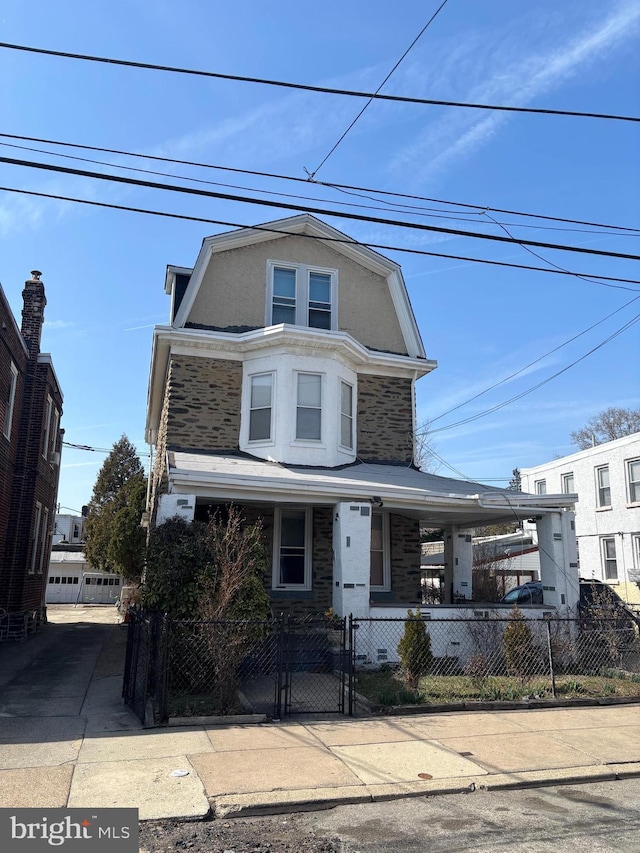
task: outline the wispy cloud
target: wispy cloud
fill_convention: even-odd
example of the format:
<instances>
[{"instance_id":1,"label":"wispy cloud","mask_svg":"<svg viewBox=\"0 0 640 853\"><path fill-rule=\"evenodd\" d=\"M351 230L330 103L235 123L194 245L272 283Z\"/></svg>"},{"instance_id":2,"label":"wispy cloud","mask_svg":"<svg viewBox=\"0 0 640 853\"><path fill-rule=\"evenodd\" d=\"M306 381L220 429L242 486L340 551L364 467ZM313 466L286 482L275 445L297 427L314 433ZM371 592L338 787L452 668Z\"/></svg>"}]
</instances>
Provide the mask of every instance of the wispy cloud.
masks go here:
<instances>
[{"instance_id":1,"label":"wispy cloud","mask_svg":"<svg viewBox=\"0 0 640 853\"><path fill-rule=\"evenodd\" d=\"M61 320L44 320L44 327L49 330L54 330L70 328L76 325L73 321Z\"/></svg>"},{"instance_id":2,"label":"wispy cloud","mask_svg":"<svg viewBox=\"0 0 640 853\"><path fill-rule=\"evenodd\" d=\"M588 24L572 40L552 46L527 47L533 40L530 32L525 33L528 42L516 41L507 35L498 50L495 43L481 45L475 37L467 43L466 60L475 54L475 63L465 62L469 72L467 90L457 93L466 100L478 102L493 102L526 105L539 96L555 89L592 63L604 59L623 43L633 38L640 27L640 6L635 0L618 3L606 16ZM404 147L391 162L391 171L414 169L422 180L434 177L459 160L490 140L508 118L506 113L496 113L480 118L472 111L458 110L430 123L412 144Z\"/></svg>"}]
</instances>

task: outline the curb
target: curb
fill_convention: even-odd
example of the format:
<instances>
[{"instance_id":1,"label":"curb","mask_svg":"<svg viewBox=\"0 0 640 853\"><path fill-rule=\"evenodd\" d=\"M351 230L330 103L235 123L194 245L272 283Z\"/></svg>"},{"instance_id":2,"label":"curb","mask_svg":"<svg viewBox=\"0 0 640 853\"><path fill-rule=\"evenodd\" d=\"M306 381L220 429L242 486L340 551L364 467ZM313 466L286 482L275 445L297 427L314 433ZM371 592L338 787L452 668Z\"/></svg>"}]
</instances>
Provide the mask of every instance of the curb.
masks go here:
<instances>
[{"instance_id":1,"label":"curb","mask_svg":"<svg viewBox=\"0 0 640 853\"><path fill-rule=\"evenodd\" d=\"M405 798L427 797L483 791L487 792L601 782L640 777L640 763L630 763L529 771L509 774L505 773L486 776L459 777L421 782L384 783L379 785L366 785L332 789L304 789L289 791L274 791L246 794L226 795L210 798L211 811L216 819L270 815L298 811L323 810L346 804L381 802Z\"/></svg>"}]
</instances>

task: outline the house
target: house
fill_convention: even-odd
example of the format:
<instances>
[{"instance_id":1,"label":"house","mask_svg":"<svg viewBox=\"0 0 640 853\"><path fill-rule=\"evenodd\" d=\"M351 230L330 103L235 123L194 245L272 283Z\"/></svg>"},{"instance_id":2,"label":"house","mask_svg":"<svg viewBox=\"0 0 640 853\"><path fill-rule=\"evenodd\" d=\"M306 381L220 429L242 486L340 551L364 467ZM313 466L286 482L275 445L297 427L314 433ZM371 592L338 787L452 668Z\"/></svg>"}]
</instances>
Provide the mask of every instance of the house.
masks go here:
<instances>
[{"instance_id":1,"label":"house","mask_svg":"<svg viewBox=\"0 0 640 853\"><path fill-rule=\"evenodd\" d=\"M22 325L18 328L4 293L0 287L0 332L2 343L0 350L0 639L19 639L35 631L45 618L45 590L58 485L62 436L60 425L63 399L50 354L39 352L46 299L40 271L33 271L23 290Z\"/></svg>"},{"instance_id":2,"label":"house","mask_svg":"<svg viewBox=\"0 0 640 853\"><path fill-rule=\"evenodd\" d=\"M60 543L77 545L83 543L83 530L86 517L83 515L79 516L77 515L56 513L54 522L53 541L54 546Z\"/></svg>"},{"instance_id":3,"label":"house","mask_svg":"<svg viewBox=\"0 0 640 853\"><path fill-rule=\"evenodd\" d=\"M472 600L472 528L479 525L534 518L544 549L541 569L546 605L574 607L578 591L572 507L576 496L521 494L426 473L415 467L416 382L436 368L436 362L427 358L399 266L307 213L206 238L193 267L168 266L164 290L170 298L170 322L154 329L148 396L146 436L155 454L149 511L152 526L177 514L188 520L202 518L229 502L241 506L247 520L261 519L271 563L265 582L275 612L321 613L332 607L337 614L402 615L421 602L420 526L445 528L444 603L451 607Z\"/></svg>"},{"instance_id":4,"label":"house","mask_svg":"<svg viewBox=\"0 0 640 853\"><path fill-rule=\"evenodd\" d=\"M82 549L82 545L60 543L53 546L49 563L46 591L46 603L99 604L114 604L119 598L121 589L124 582L120 575L95 570L90 566Z\"/></svg>"},{"instance_id":5,"label":"house","mask_svg":"<svg viewBox=\"0 0 640 853\"><path fill-rule=\"evenodd\" d=\"M640 604L640 476L640 432L598 445L535 467L521 469L522 488L540 495L553 491L576 494L575 519L579 553L579 574L586 579L598 579L613 585L620 596L631 604Z\"/></svg>"}]
</instances>

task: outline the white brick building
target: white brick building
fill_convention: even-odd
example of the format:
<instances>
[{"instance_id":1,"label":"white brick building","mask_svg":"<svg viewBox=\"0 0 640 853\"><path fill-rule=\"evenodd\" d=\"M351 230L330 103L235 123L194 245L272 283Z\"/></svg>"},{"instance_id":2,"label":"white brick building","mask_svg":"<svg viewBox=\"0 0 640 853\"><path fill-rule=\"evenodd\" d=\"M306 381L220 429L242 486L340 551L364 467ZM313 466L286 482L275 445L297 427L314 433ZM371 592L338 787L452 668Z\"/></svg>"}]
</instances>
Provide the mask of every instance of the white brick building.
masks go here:
<instances>
[{"instance_id":1,"label":"white brick building","mask_svg":"<svg viewBox=\"0 0 640 853\"><path fill-rule=\"evenodd\" d=\"M576 493L579 497L575 507L575 519L579 553L580 577L601 579L616 586L618 593L628 601L640 603L640 591L636 583L640 578L640 432L563 457L542 465L522 470L522 490L536 494Z\"/></svg>"}]
</instances>

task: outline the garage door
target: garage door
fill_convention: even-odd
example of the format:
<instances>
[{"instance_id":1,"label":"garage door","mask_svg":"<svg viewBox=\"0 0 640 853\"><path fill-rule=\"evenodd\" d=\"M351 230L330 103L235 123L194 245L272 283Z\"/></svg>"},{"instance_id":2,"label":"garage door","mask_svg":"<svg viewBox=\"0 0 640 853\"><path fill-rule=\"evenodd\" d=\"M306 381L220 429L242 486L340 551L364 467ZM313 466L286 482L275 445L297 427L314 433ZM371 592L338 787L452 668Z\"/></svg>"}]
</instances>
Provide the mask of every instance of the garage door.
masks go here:
<instances>
[{"instance_id":1,"label":"garage door","mask_svg":"<svg viewBox=\"0 0 640 853\"><path fill-rule=\"evenodd\" d=\"M50 575L48 581L46 593L46 603L74 603L77 601L79 589L79 579L77 575L72 576L61 574L55 575Z\"/></svg>"},{"instance_id":2,"label":"garage door","mask_svg":"<svg viewBox=\"0 0 640 853\"><path fill-rule=\"evenodd\" d=\"M120 577L88 576L85 575L84 580L82 594L82 603L107 604L112 604L119 598L120 588Z\"/></svg>"}]
</instances>

